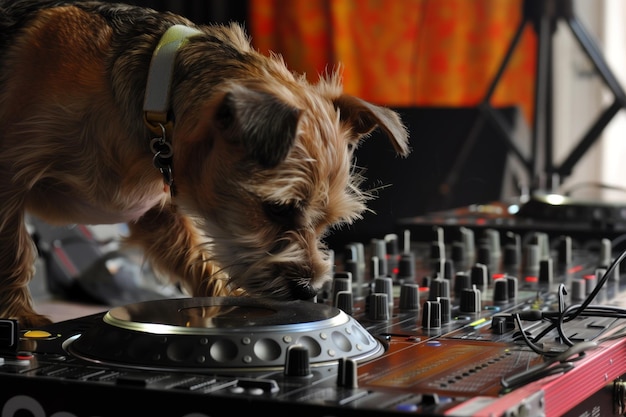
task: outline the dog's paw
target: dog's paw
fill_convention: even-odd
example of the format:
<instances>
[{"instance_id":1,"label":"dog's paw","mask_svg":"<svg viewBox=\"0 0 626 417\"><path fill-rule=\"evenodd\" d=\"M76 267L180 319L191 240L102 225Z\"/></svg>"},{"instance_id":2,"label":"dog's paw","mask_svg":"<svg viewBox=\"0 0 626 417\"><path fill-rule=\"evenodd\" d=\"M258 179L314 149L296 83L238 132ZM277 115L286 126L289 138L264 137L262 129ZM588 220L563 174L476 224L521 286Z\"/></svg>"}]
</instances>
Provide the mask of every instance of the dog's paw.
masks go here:
<instances>
[{"instance_id":1,"label":"dog's paw","mask_svg":"<svg viewBox=\"0 0 626 417\"><path fill-rule=\"evenodd\" d=\"M36 314L29 314L18 317L18 321L20 328L29 329L34 329L48 325L53 322L47 316Z\"/></svg>"}]
</instances>

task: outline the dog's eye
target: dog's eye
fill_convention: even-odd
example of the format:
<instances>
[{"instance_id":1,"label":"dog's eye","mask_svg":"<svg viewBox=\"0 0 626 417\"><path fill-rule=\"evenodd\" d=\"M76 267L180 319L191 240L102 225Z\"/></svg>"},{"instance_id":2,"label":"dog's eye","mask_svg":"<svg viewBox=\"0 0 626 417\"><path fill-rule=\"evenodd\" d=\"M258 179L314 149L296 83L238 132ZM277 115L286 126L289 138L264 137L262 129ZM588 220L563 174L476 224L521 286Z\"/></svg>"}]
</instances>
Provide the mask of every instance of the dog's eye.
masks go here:
<instances>
[{"instance_id":1,"label":"dog's eye","mask_svg":"<svg viewBox=\"0 0 626 417\"><path fill-rule=\"evenodd\" d=\"M285 221L293 219L298 210L296 205L291 203L284 203L268 202L263 205L266 215L271 219L275 221L285 222Z\"/></svg>"}]
</instances>

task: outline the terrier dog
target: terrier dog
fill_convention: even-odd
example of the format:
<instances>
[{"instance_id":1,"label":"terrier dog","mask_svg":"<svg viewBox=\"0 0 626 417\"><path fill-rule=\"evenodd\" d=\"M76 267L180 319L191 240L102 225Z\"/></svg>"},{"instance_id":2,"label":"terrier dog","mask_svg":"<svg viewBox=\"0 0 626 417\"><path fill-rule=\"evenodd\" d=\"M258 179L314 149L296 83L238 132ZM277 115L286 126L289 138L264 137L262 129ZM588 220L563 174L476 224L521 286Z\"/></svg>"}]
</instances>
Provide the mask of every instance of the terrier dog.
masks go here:
<instances>
[{"instance_id":1,"label":"terrier dog","mask_svg":"<svg viewBox=\"0 0 626 417\"><path fill-rule=\"evenodd\" d=\"M256 52L239 25L196 25L182 16L133 6L93 1L0 0L0 146L0 318L16 318L26 327L49 323L49 319L37 313L28 290L36 251L24 221L28 212L52 224L99 224L128 222L130 231L127 243L141 246L152 266L183 286L190 296L248 295L284 300L313 298L330 275L331 263L323 239L334 227L356 221L366 209L370 193L360 189L363 177L352 158L355 146L375 128L383 129L399 156L409 153L408 134L397 113L343 93L338 71L321 75L318 83L307 82L304 76L291 72L280 57Z\"/></svg>"}]
</instances>

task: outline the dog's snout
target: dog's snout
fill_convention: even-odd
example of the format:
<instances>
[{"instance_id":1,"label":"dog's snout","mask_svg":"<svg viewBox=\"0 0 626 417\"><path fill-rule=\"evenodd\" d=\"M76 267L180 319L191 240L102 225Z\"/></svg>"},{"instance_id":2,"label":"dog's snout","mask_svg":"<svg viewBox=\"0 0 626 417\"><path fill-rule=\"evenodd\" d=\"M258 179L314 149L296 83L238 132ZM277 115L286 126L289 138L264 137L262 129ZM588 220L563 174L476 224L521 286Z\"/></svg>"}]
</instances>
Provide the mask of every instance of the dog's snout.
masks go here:
<instances>
[{"instance_id":1,"label":"dog's snout","mask_svg":"<svg viewBox=\"0 0 626 417\"><path fill-rule=\"evenodd\" d=\"M310 284L310 280L294 280L290 281L290 291L293 299L306 300L312 300L317 294L317 290Z\"/></svg>"},{"instance_id":2,"label":"dog's snout","mask_svg":"<svg viewBox=\"0 0 626 417\"><path fill-rule=\"evenodd\" d=\"M286 287L289 299L310 300L316 296L318 291L313 284L315 274L311 266L301 263L286 263L279 265L275 265L275 276L282 276L286 281Z\"/></svg>"}]
</instances>

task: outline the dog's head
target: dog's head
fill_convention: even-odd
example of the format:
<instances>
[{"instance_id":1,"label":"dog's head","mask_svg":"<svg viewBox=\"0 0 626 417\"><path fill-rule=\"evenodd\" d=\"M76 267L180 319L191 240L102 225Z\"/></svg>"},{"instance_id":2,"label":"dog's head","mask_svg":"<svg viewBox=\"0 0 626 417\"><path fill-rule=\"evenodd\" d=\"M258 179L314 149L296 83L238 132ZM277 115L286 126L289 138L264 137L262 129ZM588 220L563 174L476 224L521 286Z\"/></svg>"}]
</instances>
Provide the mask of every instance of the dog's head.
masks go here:
<instances>
[{"instance_id":1,"label":"dog's head","mask_svg":"<svg viewBox=\"0 0 626 417\"><path fill-rule=\"evenodd\" d=\"M180 118L174 139L174 174L177 193L174 201L196 219L205 236L211 258L228 276L232 285L249 293L279 299L311 299L330 276L332 266L322 238L332 229L359 219L370 196L359 188L362 178L352 159L353 153L361 140L378 127L385 132L399 155L409 153L407 132L397 114L390 110L344 94L337 74L327 75L314 85L301 78L281 73L243 80L226 81L201 107L188 110L187 117Z\"/></svg>"}]
</instances>

